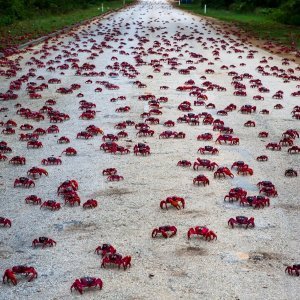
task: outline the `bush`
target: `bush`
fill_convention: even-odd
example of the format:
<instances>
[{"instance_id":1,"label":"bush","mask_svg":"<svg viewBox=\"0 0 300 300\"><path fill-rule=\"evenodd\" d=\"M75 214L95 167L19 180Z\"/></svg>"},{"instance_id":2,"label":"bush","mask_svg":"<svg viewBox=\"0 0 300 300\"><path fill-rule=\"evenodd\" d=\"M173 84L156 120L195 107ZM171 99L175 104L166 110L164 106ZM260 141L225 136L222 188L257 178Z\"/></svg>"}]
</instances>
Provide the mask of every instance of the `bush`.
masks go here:
<instances>
[{"instance_id":1,"label":"bush","mask_svg":"<svg viewBox=\"0 0 300 300\"><path fill-rule=\"evenodd\" d=\"M5 26L13 24L13 22L16 20L11 16L1 16L0 19L0 26Z\"/></svg>"},{"instance_id":2,"label":"bush","mask_svg":"<svg viewBox=\"0 0 300 300\"><path fill-rule=\"evenodd\" d=\"M253 11L256 8L252 5L254 4L250 1L237 1L232 4L231 4L229 8L234 11L240 13Z\"/></svg>"},{"instance_id":3,"label":"bush","mask_svg":"<svg viewBox=\"0 0 300 300\"><path fill-rule=\"evenodd\" d=\"M0 24L11 24L15 20L19 20L23 19L28 18L32 15L37 14L46 14L50 13L59 14L65 13L78 8L88 8L91 4L100 3L100 0L0 0Z\"/></svg>"},{"instance_id":4,"label":"bush","mask_svg":"<svg viewBox=\"0 0 300 300\"><path fill-rule=\"evenodd\" d=\"M286 2L272 13L272 18L277 21L281 22L285 24L294 25L300 25L300 0L290 0Z\"/></svg>"},{"instance_id":5,"label":"bush","mask_svg":"<svg viewBox=\"0 0 300 300\"><path fill-rule=\"evenodd\" d=\"M256 8L255 11L255 13L260 14L258 15L270 16L274 13L274 9L272 8Z\"/></svg>"}]
</instances>

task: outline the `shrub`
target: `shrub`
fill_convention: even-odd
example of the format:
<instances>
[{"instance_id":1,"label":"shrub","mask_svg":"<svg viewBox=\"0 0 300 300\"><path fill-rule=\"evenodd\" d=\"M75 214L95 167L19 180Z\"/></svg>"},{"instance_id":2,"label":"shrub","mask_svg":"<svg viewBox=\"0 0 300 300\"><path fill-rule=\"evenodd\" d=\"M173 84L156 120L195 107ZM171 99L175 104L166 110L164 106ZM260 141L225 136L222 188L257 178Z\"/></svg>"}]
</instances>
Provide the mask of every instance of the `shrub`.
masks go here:
<instances>
[{"instance_id":1,"label":"shrub","mask_svg":"<svg viewBox=\"0 0 300 300\"><path fill-rule=\"evenodd\" d=\"M281 22L285 24L296 25L300 25L300 0L291 0L287 1L272 13L272 18L277 21Z\"/></svg>"}]
</instances>

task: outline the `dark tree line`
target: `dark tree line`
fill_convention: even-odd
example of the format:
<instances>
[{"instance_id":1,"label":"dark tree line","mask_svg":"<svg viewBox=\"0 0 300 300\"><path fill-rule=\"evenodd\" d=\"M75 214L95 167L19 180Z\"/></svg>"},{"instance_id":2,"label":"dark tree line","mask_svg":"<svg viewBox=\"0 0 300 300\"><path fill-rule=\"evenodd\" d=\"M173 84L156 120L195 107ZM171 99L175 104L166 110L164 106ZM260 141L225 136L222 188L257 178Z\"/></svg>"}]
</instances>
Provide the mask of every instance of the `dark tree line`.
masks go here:
<instances>
[{"instance_id":1,"label":"dark tree line","mask_svg":"<svg viewBox=\"0 0 300 300\"><path fill-rule=\"evenodd\" d=\"M60 14L64 13L80 8L86 8L93 4L98 4L102 2L99 0L0 0L0 24L7 25L12 23L17 20L27 19L33 16L49 14Z\"/></svg>"},{"instance_id":2,"label":"dark tree line","mask_svg":"<svg viewBox=\"0 0 300 300\"><path fill-rule=\"evenodd\" d=\"M231 10L238 12L251 12L258 11L267 15L269 15L274 19L280 22L293 25L300 25L300 0L194 0L199 1L203 4L205 3L211 7L216 8L221 8Z\"/></svg>"}]
</instances>

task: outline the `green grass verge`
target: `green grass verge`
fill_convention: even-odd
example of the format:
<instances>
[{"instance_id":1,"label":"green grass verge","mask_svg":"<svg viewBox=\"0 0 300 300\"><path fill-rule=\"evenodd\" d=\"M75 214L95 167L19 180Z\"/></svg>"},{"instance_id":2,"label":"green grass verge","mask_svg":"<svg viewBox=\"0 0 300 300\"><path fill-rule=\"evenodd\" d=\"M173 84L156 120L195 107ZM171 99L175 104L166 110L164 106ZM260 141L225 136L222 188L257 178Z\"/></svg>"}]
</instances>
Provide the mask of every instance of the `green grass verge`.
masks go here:
<instances>
[{"instance_id":1,"label":"green grass verge","mask_svg":"<svg viewBox=\"0 0 300 300\"><path fill-rule=\"evenodd\" d=\"M65 14L57 15L50 15L36 16L30 19L26 20L19 21L7 26L0 26L0 50L8 47L9 46L17 45L50 33L56 30L62 29L67 26L73 25L81 21L89 19L95 17L104 13L110 10L119 8L123 6L123 0L117 0L113 1L99 1L98 5L92 6L86 9L80 9L74 10ZM134 3L134 0L125 0L126 4ZM102 2L104 9L102 13L101 8Z\"/></svg>"},{"instance_id":2,"label":"green grass verge","mask_svg":"<svg viewBox=\"0 0 300 300\"><path fill-rule=\"evenodd\" d=\"M240 27L251 34L259 38L264 39L276 41L290 46L293 41L296 43L298 48L300 48L300 27L296 26L291 26L279 23L271 19L269 16L261 14L254 13L238 13L231 11L226 10L216 9L207 8L207 13L204 15L204 11L203 6L201 8L200 2L195 1L190 4L181 4L179 8L186 10L191 11L197 14L207 16L215 18L224 21L228 22L232 22L236 25Z\"/></svg>"}]
</instances>

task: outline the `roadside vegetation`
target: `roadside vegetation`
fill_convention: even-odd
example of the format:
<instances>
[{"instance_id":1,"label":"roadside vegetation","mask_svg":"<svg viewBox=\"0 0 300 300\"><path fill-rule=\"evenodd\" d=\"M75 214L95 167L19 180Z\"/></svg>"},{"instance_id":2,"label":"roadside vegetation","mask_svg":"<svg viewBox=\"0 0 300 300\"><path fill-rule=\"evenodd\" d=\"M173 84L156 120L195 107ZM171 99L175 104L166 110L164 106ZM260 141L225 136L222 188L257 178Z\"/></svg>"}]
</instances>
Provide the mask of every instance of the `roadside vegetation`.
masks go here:
<instances>
[{"instance_id":1,"label":"roadside vegetation","mask_svg":"<svg viewBox=\"0 0 300 300\"><path fill-rule=\"evenodd\" d=\"M300 0L284 1L277 0L267 1L256 1L258 0L248 1L212 0L211 1L199 0L193 0L193 2L185 5L184 0L180 7L198 14L215 18L227 22L231 22L258 38L270 40L285 44L289 46L296 46L299 50L300 46ZM204 4L207 4L207 9L206 14L204 14Z\"/></svg>"},{"instance_id":2,"label":"roadside vegetation","mask_svg":"<svg viewBox=\"0 0 300 300\"><path fill-rule=\"evenodd\" d=\"M20 44L47 34L54 31L94 17L113 9L119 8L123 6L124 0L112 0L108 1L90 0L4 0L0 0L0 50ZM125 0L126 4L134 2L134 0Z\"/></svg>"}]
</instances>

